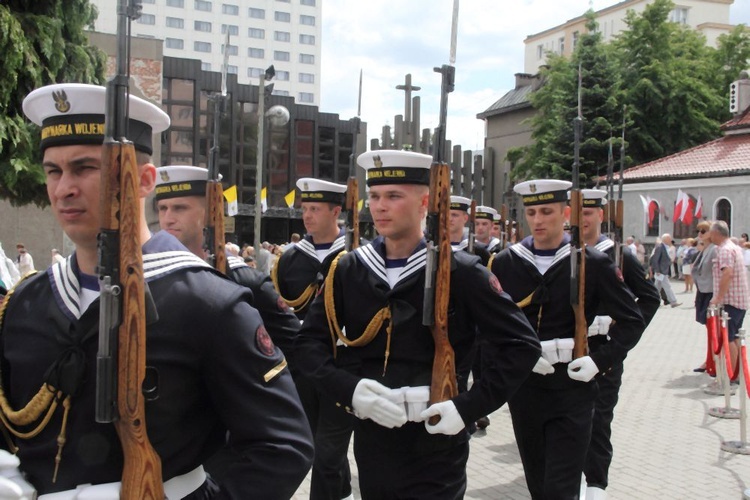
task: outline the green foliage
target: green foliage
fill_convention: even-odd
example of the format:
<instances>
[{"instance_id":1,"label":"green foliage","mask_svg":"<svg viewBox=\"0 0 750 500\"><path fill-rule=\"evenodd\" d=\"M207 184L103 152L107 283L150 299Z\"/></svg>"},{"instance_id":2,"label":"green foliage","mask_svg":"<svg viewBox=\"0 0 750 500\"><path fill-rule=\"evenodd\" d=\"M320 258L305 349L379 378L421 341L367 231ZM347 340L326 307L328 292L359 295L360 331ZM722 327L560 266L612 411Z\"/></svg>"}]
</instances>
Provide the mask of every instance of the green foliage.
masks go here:
<instances>
[{"instance_id":1,"label":"green foliage","mask_svg":"<svg viewBox=\"0 0 750 500\"><path fill-rule=\"evenodd\" d=\"M750 59L750 31L742 26L719 38L718 49L707 47L704 36L688 27L667 21L674 4L669 0L656 0L640 13L629 11L626 17L628 28L611 43L603 43L592 11L587 12L587 34L581 35L571 59L550 53L547 68L542 71L545 84L531 96L531 103L539 112L531 119L533 144L523 149L512 173L514 178L544 177L570 179L574 147L573 120L577 113L578 68L580 64L582 82L581 91L583 131L580 147L581 183L593 184L598 176L606 175L610 136L616 157L621 144L623 109L627 105L626 136L626 165L639 164L669 155L718 137L720 123L729 118L727 107L728 86ZM619 170L619 158L615 158L615 171Z\"/></svg>"},{"instance_id":2,"label":"green foliage","mask_svg":"<svg viewBox=\"0 0 750 500\"><path fill-rule=\"evenodd\" d=\"M92 26L97 14L95 8L86 0L16 0L0 3L0 54L2 54L4 71L0 76L0 198L8 199L15 205L34 203L42 207L47 201L38 146L39 130L24 119L21 105L24 97L34 89L47 84L62 82L103 83L106 60L105 54L89 44L84 28Z\"/></svg>"}]
</instances>

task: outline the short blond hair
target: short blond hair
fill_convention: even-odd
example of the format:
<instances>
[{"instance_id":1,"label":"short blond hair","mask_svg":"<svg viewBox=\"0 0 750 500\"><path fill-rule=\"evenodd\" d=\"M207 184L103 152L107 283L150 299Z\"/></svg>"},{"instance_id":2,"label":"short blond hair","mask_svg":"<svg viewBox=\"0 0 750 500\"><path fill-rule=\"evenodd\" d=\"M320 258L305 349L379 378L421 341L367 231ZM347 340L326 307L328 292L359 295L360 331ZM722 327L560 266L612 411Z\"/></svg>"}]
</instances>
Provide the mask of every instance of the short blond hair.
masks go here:
<instances>
[{"instance_id":1,"label":"short blond hair","mask_svg":"<svg viewBox=\"0 0 750 500\"><path fill-rule=\"evenodd\" d=\"M699 222L697 225L697 229L699 230L703 229L704 230L710 230L711 226L711 221L704 220L704 221Z\"/></svg>"}]
</instances>

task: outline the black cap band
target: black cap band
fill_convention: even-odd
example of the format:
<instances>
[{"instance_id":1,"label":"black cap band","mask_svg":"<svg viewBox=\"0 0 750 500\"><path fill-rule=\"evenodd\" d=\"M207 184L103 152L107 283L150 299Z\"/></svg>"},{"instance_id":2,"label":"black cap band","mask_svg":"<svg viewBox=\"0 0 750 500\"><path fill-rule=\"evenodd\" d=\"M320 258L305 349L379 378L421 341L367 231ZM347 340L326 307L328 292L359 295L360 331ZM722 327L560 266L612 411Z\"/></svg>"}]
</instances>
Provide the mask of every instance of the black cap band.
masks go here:
<instances>
[{"instance_id":1,"label":"black cap band","mask_svg":"<svg viewBox=\"0 0 750 500\"><path fill-rule=\"evenodd\" d=\"M603 204L604 199L602 198L596 198L594 199L584 199L583 202L583 207L590 208L599 208L603 207L604 203Z\"/></svg>"},{"instance_id":2,"label":"black cap band","mask_svg":"<svg viewBox=\"0 0 750 500\"><path fill-rule=\"evenodd\" d=\"M529 206L560 202L567 202L568 198L567 194L567 190L562 190L558 191L551 191L537 194L523 195L522 199L524 206Z\"/></svg>"},{"instance_id":3,"label":"black cap band","mask_svg":"<svg viewBox=\"0 0 750 500\"><path fill-rule=\"evenodd\" d=\"M301 203L310 202L322 202L333 203L337 205L343 205L345 198L345 193L340 193L329 191L303 191L301 194Z\"/></svg>"},{"instance_id":4,"label":"black cap band","mask_svg":"<svg viewBox=\"0 0 750 500\"><path fill-rule=\"evenodd\" d=\"M475 217L477 219L482 219L493 220L495 215L489 212L476 212Z\"/></svg>"},{"instance_id":5,"label":"black cap band","mask_svg":"<svg viewBox=\"0 0 750 500\"><path fill-rule=\"evenodd\" d=\"M75 145L101 145L104 140L105 127L104 122L105 118L103 114L80 114L78 115L55 115L44 120L41 130L41 152L49 147ZM135 149L150 155L153 153L152 144L152 128L145 123L131 119L128 122L127 139L134 143Z\"/></svg>"},{"instance_id":6,"label":"black cap band","mask_svg":"<svg viewBox=\"0 0 750 500\"><path fill-rule=\"evenodd\" d=\"M470 211L469 210L469 205L464 203L456 202L451 202L450 205L450 210L458 210L466 212Z\"/></svg>"},{"instance_id":7,"label":"black cap band","mask_svg":"<svg viewBox=\"0 0 750 500\"><path fill-rule=\"evenodd\" d=\"M377 168L378 167L367 170L367 186L383 185L388 184L417 184L430 186L430 169L425 168L403 167L387 167Z\"/></svg>"},{"instance_id":8,"label":"black cap band","mask_svg":"<svg viewBox=\"0 0 750 500\"><path fill-rule=\"evenodd\" d=\"M190 196L205 196L206 192L207 181L184 181L182 182L168 183L160 184L155 187L155 200L161 200L171 198Z\"/></svg>"}]
</instances>

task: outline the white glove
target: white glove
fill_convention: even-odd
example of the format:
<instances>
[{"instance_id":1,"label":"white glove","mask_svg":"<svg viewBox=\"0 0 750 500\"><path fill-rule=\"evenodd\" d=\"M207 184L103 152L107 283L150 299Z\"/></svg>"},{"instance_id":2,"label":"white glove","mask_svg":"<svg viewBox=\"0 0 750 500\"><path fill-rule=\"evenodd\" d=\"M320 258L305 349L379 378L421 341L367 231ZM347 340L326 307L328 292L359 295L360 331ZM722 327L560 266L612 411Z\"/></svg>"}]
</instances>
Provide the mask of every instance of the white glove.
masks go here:
<instances>
[{"instance_id":1,"label":"white glove","mask_svg":"<svg viewBox=\"0 0 750 500\"><path fill-rule=\"evenodd\" d=\"M363 379L357 384L352 397L352 405L355 415L361 419L371 419L378 424L388 428L401 427L407 420L403 404L397 404L387 399L391 394L391 389L371 379Z\"/></svg>"},{"instance_id":2,"label":"white glove","mask_svg":"<svg viewBox=\"0 0 750 500\"><path fill-rule=\"evenodd\" d=\"M403 387L405 400L407 417L409 421L420 422L425 419L420 415L427 409L429 403L430 387L426 386L420 386L416 387Z\"/></svg>"},{"instance_id":3,"label":"white glove","mask_svg":"<svg viewBox=\"0 0 750 500\"><path fill-rule=\"evenodd\" d=\"M599 316L595 316L595 317L591 324L588 328L588 335L589 337L598 335L599 333Z\"/></svg>"},{"instance_id":4,"label":"white glove","mask_svg":"<svg viewBox=\"0 0 750 500\"><path fill-rule=\"evenodd\" d=\"M4 450L0 450L0 500L32 500L36 498L36 491L32 485L26 481L19 468L20 464L18 457Z\"/></svg>"},{"instance_id":5,"label":"white glove","mask_svg":"<svg viewBox=\"0 0 750 500\"><path fill-rule=\"evenodd\" d=\"M567 371L569 376L571 379L583 382L588 382L596 376L599 372L598 367L590 356L586 356L576 359L569 363Z\"/></svg>"},{"instance_id":6,"label":"white glove","mask_svg":"<svg viewBox=\"0 0 750 500\"><path fill-rule=\"evenodd\" d=\"M425 427L428 433L433 434L455 435L462 431L466 426L461 417L453 401L450 400L438 403L432 405L425 410L420 415L422 419L427 420L431 417L436 415L440 415L440 421L434 425L430 425L428 421L425 421Z\"/></svg>"},{"instance_id":7,"label":"white glove","mask_svg":"<svg viewBox=\"0 0 750 500\"><path fill-rule=\"evenodd\" d=\"M545 375L554 374L555 370L551 363L544 358L540 357L535 365L532 370L533 372L538 374Z\"/></svg>"}]
</instances>

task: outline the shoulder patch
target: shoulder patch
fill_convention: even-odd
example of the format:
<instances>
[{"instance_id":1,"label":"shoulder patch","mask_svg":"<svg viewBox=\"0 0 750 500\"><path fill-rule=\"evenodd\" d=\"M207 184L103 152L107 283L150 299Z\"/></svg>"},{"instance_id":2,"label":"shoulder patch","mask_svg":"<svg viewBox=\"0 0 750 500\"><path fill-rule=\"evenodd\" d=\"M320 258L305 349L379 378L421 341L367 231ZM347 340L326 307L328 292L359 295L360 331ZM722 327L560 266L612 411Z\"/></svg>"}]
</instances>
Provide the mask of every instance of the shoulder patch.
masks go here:
<instances>
[{"instance_id":1,"label":"shoulder patch","mask_svg":"<svg viewBox=\"0 0 750 500\"><path fill-rule=\"evenodd\" d=\"M260 325L256 331L256 339L255 337L256 345L260 352L269 357L274 355L275 351L275 347L264 325Z\"/></svg>"},{"instance_id":2,"label":"shoulder patch","mask_svg":"<svg viewBox=\"0 0 750 500\"><path fill-rule=\"evenodd\" d=\"M498 279L494 274L490 273L489 282L491 288L499 295L503 292L503 290Z\"/></svg>"}]
</instances>

